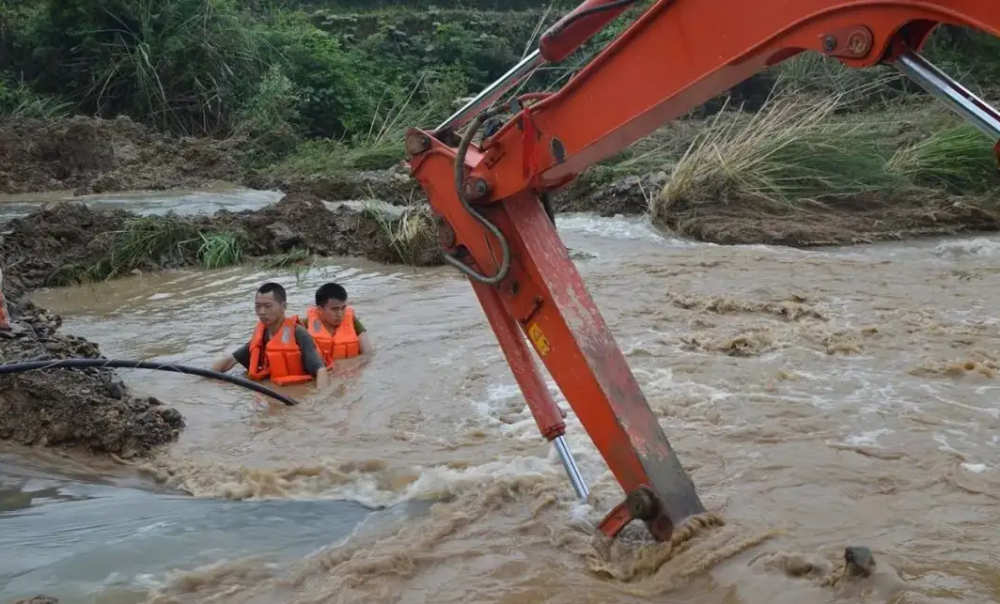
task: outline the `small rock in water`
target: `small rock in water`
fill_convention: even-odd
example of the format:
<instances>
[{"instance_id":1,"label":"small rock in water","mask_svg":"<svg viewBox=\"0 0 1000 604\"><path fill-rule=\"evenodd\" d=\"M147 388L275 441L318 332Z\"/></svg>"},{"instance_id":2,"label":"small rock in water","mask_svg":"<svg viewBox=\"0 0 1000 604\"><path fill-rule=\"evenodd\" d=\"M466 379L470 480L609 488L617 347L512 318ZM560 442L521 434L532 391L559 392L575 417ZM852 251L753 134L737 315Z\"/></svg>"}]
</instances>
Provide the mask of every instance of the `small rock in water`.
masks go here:
<instances>
[{"instance_id":1,"label":"small rock in water","mask_svg":"<svg viewBox=\"0 0 1000 604\"><path fill-rule=\"evenodd\" d=\"M847 573L853 576L869 577L875 569L877 565L873 555L868 547L860 546L848 546L845 550L844 555Z\"/></svg>"}]
</instances>

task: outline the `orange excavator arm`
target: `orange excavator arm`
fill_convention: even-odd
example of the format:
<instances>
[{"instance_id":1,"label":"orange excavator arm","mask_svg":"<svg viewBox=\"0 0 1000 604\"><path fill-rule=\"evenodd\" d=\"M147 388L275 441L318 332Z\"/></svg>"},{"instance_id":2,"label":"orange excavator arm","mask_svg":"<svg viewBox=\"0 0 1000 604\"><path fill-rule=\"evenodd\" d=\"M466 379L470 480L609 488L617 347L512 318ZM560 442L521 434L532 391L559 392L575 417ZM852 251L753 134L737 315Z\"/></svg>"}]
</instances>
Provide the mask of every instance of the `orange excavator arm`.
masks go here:
<instances>
[{"instance_id":1,"label":"orange excavator arm","mask_svg":"<svg viewBox=\"0 0 1000 604\"><path fill-rule=\"evenodd\" d=\"M891 63L990 137L1000 142L1000 114L917 54L929 34L941 23L983 30L1000 38L1000 2L992 0L658 0L557 93L521 95L504 108L515 115L478 144L472 141L485 120L499 115L495 103L538 66L563 60L637 0L587 0L545 33L539 48L435 130L410 129L406 141L412 175L421 185L436 216L446 262L464 273L470 280L543 436L554 442L579 497L586 499L589 491L565 443L565 422L546 386L525 335L624 490L625 501L609 512L600 529L612 538L632 520L643 520L656 539L668 539L676 526L705 511L694 486L679 461L559 237L547 200L548 193L571 182L579 173L762 70L807 50L835 57L852 69Z\"/></svg>"}]
</instances>

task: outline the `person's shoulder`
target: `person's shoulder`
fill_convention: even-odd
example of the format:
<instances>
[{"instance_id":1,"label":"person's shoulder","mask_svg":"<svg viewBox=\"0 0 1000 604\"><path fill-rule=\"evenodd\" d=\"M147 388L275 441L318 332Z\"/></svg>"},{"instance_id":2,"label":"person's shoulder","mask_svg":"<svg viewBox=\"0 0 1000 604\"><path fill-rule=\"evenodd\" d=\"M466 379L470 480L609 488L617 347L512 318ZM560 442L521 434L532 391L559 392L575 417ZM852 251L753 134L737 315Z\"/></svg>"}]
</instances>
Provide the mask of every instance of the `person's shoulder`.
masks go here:
<instances>
[{"instance_id":1,"label":"person's shoulder","mask_svg":"<svg viewBox=\"0 0 1000 604\"><path fill-rule=\"evenodd\" d=\"M311 340L312 337L307 328L302 325L297 323L295 327L295 335L296 339L307 339Z\"/></svg>"}]
</instances>

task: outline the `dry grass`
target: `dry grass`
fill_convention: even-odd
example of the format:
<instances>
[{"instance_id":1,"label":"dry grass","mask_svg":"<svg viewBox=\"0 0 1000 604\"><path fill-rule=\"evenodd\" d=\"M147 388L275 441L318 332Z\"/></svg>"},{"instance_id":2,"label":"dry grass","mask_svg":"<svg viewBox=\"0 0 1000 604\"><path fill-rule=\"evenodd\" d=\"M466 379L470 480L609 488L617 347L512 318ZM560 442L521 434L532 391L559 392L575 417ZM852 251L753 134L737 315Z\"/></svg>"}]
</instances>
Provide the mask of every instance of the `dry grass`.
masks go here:
<instances>
[{"instance_id":1,"label":"dry grass","mask_svg":"<svg viewBox=\"0 0 1000 604\"><path fill-rule=\"evenodd\" d=\"M691 203L742 200L777 206L787 206L805 200L820 201L826 197L883 191L899 185L899 179L887 169L886 123L869 118L840 118L834 116L843 101L839 96L818 101L803 101L800 97L773 98L761 112L751 115L723 111L707 123L677 163L660 196L652 198L650 210L655 219L679 202Z\"/></svg>"},{"instance_id":2,"label":"dry grass","mask_svg":"<svg viewBox=\"0 0 1000 604\"><path fill-rule=\"evenodd\" d=\"M429 251L440 247L436 226L428 206L414 206L407 208L398 216L389 213L377 207L374 202L367 202L364 210L367 215L376 220L383 236L399 262L410 265L419 265Z\"/></svg>"}]
</instances>

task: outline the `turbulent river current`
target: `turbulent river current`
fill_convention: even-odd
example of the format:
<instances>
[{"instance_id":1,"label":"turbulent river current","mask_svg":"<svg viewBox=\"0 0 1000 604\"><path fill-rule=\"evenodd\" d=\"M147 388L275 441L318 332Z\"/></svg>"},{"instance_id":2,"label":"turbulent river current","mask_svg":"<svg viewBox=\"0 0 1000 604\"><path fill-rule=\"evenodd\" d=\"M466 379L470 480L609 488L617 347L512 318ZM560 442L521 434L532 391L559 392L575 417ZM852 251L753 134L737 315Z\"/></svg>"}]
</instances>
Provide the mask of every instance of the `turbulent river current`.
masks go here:
<instances>
[{"instance_id":1,"label":"turbulent river current","mask_svg":"<svg viewBox=\"0 0 1000 604\"><path fill-rule=\"evenodd\" d=\"M234 386L182 375L137 370L120 372L135 394L157 397L184 413L188 427L166 455L146 464L97 466L57 454L0 448L0 601L46 593L67 602L372 603L571 603L800 604L1000 601L1000 506L1000 382L1000 239L988 237L818 250L696 244L657 233L641 219L567 214L557 225L662 426L709 508L727 522L675 547L638 544L629 534L609 550L587 529L621 499L621 491L569 407L567 439L594 494L590 505L578 503L554 451L541 439L468 282L450 268L415 269L333 258L299 273L244 267L143 275L103 284L35 292L34 302L64 317L63 331L97 341L108 358L152 359L204 366L244 342L253 326L253 291L265 279L284 283L292 312L302 312L319 284L343 283L377 350L372 360L339 365L331 391L318 396L307 387L289 389L303 404L290 409ZM258 207L274 196L228 193L166 199L132 198L120 202L131 209ZM837 563L847 545L868 545L876 555L877 573L865 581L837 580Z\"/></svg>"}]
</instances>

